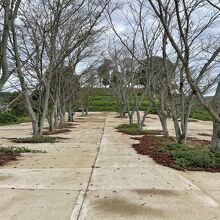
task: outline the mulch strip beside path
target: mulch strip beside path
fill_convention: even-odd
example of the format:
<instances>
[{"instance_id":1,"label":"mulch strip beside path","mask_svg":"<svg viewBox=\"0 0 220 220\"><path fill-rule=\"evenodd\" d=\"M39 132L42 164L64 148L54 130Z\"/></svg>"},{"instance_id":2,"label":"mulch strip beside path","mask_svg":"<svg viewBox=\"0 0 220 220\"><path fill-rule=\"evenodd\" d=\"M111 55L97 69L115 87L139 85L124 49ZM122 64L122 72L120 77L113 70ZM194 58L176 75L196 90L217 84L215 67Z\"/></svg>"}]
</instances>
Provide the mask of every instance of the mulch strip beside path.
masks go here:
<instances>
[{"instance_id":1,"label":"mulch strip beside path","mask_svg":"<svg viewBox=\"0 0 220 220\"><path fill-rule=\"evenodd\" d=\"M77 124L71 123L64 123L66 124L59 125L57 130L51 131L53 132L48 131L44 131L43 134L44 135L52 135L66 133L71 132L70 128L74 128ZM2 165L6 164L11 161L16 161L18 157L22 156L21 155L20 153L12 152L3 152L5 153L0 153L0 166L4 166ZM57 142L60 140L65 140L70 138L62 137L56 136L58 137L53 137L56 143ZM16 138L9 138L1 137L4 139L10 140L11 142L16 143ZM49 129L48 127L44 129ZM28 142L24 142L24 143L28 143ZM36 144L38 143L34 143L32 144ZM29 143L33 143L31 142L29 142Z\"/></svg>"},{"instance_id":2,"label":"mulch strip beside path","mask_svg":"<svg viewBox=\"0 0 220 220\"><path fill-rule=\"evenodd\" d=\"M28 141L21 142L23 141L19 142L17 140L17 138L8 138L2 137L2 139L4 139L8 140L13 143L24 143L38 144L51 143L49 142L38 142L40 143L36 142ZM54 140L54 142L50 144L56 143L59 142L63 140L67 140L71 138L66 137L62 137L56 136L57 137L52 137Z\"/></svg>"},{"instance_id":3,"label":"mulch strip beside path","mask_svg":"<svg viewBox=\"0 0 220 220\"><path fill-rule=\"evenodd\" d=\"M159 150L161 146L161 141L163 137L156 136L144 135L146 136L131 138L140 141L140 143L132 145L138 154L144 155L148 155L150 157L157 163L164 166L173 168L179 170L181 169L176 166L175 161L170 155L165 152L160 152ZM220 167L216 168L207 168L191 167L187 167L187 169L185 170L192 171L199 171L216 172L220 172ZM190 138L190 142L196 144L206 144L210 143L209 141L205 140L201 140L193 138Z\"/></svg>"},{"instance_id":4,"label":"mulch strip beside path","mask_svg":"<svg viewBox=\"0 0 220 220\"><path fill-rule=\"evenodd\" d=\"M12 152L7 152L5 153L0 153L0 166L2 166L7 163L11 161L14 161L18 159L16 158L20 156L20 153Z\"/></svg>"},{"instance_id":5,"label":"mulch strip beside path","mask_svg":"<svg viewBox=\"0 0 220 220\"><path fill-rule=\"evenodd\" d=\"M153 159L159 164L174 168L172 167L176 164L175 163L174 159L167 154L165 153L159 152L160 144L158 137L146 135L140 138L131 138L140 141L140 143L132 145L135 150L136 150L138 154L144 155L148 155L149 156Z\"/></svg>"}]
</instances>

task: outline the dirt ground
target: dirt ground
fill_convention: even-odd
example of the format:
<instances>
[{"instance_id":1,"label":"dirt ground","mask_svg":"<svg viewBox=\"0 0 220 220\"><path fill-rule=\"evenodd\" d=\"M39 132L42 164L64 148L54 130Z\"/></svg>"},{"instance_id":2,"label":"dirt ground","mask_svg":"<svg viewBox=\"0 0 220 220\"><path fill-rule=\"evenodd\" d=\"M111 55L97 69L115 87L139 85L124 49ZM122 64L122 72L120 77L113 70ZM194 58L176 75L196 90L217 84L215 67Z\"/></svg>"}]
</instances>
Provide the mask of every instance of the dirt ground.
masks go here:
<instances>
[{"instance_id":1,"label":"dirt ground","mask_svg":"<svg viewBox=\"0 0 220 220\"><path fill-rule=\"evenodd\" d=\"M26 123L18 125L0 127L0 145L7 146L24 146L32 149L47 150L47 154L25 154L16 161L11 162L0 168L0 220L103 220L208 220L220 219L220 173L196 172L185 172L177 171L167 167L160 166L147 156L138 155L132 147L132 143L139 143L128 136L115 131L115 127L129 119L118 119L115 113L92 113L86 117L77 117L75 122L76 126L70 132L58 135L66 138L57 143L51 144L13 144L7 138L26 137L31 135L31 123ZM190 122L189 136L209 140L213 125L209 122ZM146 121L147 129L161 129L158 118L151 114ZM172 122L169 121L170 132L173 133Z\"/></svg>"}]
</instances>

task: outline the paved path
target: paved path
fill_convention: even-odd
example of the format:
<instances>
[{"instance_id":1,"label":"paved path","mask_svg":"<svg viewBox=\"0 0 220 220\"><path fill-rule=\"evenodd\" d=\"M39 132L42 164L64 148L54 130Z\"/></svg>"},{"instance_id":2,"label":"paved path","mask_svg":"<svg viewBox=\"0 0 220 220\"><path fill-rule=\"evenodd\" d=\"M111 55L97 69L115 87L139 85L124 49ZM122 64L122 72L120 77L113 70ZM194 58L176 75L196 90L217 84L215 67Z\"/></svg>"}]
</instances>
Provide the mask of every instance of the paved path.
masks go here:
<instances>
[{"instance_id":1,"label":"paved path","mask_svg":"<svg viewBox=\"0 0 220 220\"><path fill-rule=\"evenodd\" d=\"M47 150L48 154L26 155L18 160L0 168L0 220L80 220L170 220L209 220L220 219L220 174L215 174L203 172L181 172L155 164L150 158L136 154L131 145L134 141L126 135L116 132L114 127L123 122L113 114L93 113L88 117L76 118L77 128L73 128L72 132L62 135L69 138L60 143L50 144L25 144L30 148ZM0 127L0 137L17 137L30 135L30 123L21 125ZM0 144L11 145L8 141L0 138ZM122 120L126 122L127 118Z\"/></svg>"}]
</instances>

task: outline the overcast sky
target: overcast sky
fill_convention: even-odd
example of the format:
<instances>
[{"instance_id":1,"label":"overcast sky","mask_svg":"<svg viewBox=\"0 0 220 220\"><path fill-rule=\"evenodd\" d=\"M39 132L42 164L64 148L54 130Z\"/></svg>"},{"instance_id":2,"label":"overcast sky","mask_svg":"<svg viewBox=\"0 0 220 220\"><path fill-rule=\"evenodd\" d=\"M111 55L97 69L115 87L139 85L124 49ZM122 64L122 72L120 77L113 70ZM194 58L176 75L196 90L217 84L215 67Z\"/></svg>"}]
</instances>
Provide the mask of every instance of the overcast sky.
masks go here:
<instances>
[{"instance_id":1,"label":"overcast sky","mask_svg":"<svg viewBox=\"0 0 220 220\"><path fill-rule=\"evenodd\" d=\"M125 4L121 9L114 12L112 16L112 21L113 19L114 26L117 31L117 33L121 35L122 36L128 36L132 32L131 27L134 23L133 15L132 15L131 11L127 5ZM115 36L114 31L109 27L108 32L107 30L105 34L100 42L100 43L102 50L100 50L100 56L107 48L108 40L114 36ZM207 31L205 34L208 36L215 35L219 35L220 33L220 22L217 22L215 26ZM206 13L207 15L208 8L203 7L199 9L195 15L195 22L203 18ZM146 18L145 23L146 27L151 27L153 23L154 24L155 20L152 17L150 12L147 13L149 13L147 17ZM79 72L86 68L87 64L86 62L82 62L84 63L80 63L77 67L77 71ZM5 88L8 88L16 84L12 77L11 82L6 84ZM135 5L135 0L126 0L121 2L125 3L129 3ZM219 5L220 7L220 4L218 0L212 0L212 2ZM218 72L219 68L220 67L218 67L213 70L214 72ZM107 21L104 21L105 24L107 24ZM170 46L171 50L172 50L171 44ZM197 55L202 57L202 53L201 55ZM189 0L189 2L191 1L193 0ZM129 23L130 21L131 25ZM118 2L120 1L115 1Z\"/></svg>"}]
</instances>

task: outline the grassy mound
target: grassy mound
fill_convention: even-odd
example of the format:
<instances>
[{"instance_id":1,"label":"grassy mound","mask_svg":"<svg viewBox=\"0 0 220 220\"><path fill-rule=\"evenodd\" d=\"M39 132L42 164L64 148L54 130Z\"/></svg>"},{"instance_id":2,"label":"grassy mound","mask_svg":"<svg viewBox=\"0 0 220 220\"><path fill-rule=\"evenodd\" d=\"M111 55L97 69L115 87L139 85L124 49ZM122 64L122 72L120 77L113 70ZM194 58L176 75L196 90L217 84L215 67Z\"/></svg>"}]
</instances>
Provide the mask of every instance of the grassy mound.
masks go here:
<instances>
[{"instance_id":1,"label":"grassy mound","mask_svg":"<svg viewBox=\"0 0 220 220\"><path fill-rule=\"evenodd\" d=\"M118 130L118 131L126 134L133 135L146 135L144 134L153 135L158 135L162 134L162 131L158 130L141 130L138 126L137 124L122 124L115 128Z\"/></svg>"}]
</instances>

